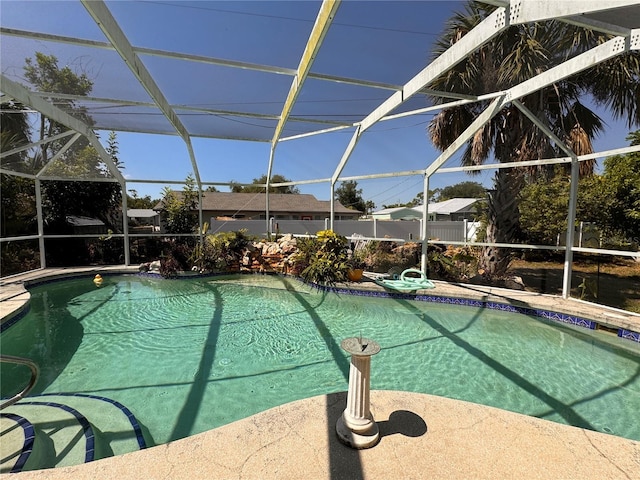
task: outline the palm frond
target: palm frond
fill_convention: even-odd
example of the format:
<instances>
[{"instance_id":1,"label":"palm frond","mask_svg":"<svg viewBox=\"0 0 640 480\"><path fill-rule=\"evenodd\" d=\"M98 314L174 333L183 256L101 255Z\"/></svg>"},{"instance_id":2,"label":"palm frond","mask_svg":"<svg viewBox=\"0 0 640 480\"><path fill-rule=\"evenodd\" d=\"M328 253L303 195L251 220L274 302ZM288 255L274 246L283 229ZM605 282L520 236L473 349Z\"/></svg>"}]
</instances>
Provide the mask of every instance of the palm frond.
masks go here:
<instances>
[{"instance_id":1,"label":"palm frond","mask_svg":"<svg viewBox=\"0 0 640 480\"><path fill-rule=\"evenodd\" d=\"M606 106L612 113L615 118L625 119L629 128L640 125L640 52L632 51L603 63L584 73L583 78L587 81L586 89L591 92L598 104Z\"/></svg>"},{"instance_id":2,"label":"palm frond","mask_svg":"<svg viewBox=\"0 0 640 480\"><path fill-rule=\"evenodd\" d=\"M445 109L440 112L433 118L429 124L428 129L429 136L435 147L441 150L446 149L468 126L473 120L472 110L464 106Z\"/></svg>"},{"instance_id":3,"label":"palm frond","mask_svg":"<svg viewBox=\"0 0 640 480\"><path fill-rule=\"evenodd\" d=\"M473 165L482 165L488 158L492 148L491 122L488 122L474 134L471 140L471 157L470 159Z\"/></svg>"},{"instance_id":4,"label":"palm frond","mask_svg":"<svg viewBox=\"0 0 640 480\"><path fill-rule=\"evenodd\" d=\"M540 29L535 26L531 28L523 27L511 27L508 32L500 37L501 49L503 53L498 70L498 78L500 89L508 88L534 76L549 68L551 56L539 37Z\"/></svg>"}]
</instances>

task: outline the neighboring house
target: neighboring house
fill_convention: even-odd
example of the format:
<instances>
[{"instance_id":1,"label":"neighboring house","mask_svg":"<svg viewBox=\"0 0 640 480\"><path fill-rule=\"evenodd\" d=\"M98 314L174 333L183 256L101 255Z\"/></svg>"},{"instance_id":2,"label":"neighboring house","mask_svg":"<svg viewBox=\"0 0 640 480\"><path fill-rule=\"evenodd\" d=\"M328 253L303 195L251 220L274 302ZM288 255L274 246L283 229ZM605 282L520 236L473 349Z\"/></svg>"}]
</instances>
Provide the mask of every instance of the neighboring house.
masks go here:
<instances>
[{"instance_id":1,"label":"neighboring house","mask_svg":"<svg viewBox=\"0 0 640 480\"><path fill-rule=\"evenodd\" d=\"M130 222L132 221L136 225L131 227L134 231L160 231L160 216L158 212L152 209L127 209L127 216Z\"/></svg>"},{"instance_id":2,"label":"neighboring house","mask_svg":"<svg viewBox=\"0 0 640 480\"><path fill-rule=\"evenodd\" d=\"M455 198L446 201L434 203L430 203L428 209L430 221L454 221L471 220L476 219L478 203L484 200L472 198ZM412 208L406 207L389 208L372 213L372 217L377 220L422 220L424 205Z\"/></svg>"},{"instance_id":3,"label":"neighboring house","mask_svg":"<svg viewBox=\"0 0 640 480\"><path fill-rule=\"evenodd\" d=\"M393 208L389 208L378 211L371 214L371 217L376 220L418 220L422 219L422 212L409 207L397 207Z\"/></svg>"},{"instance_id":4,"label":"neighboring house","mask_svg":"<svg viewBox=\"0 0 640 480\"><path fill-rule=\"evenodd\" d=\"M478 204L483 201L482 199L470 198L454 198L442 202L430 203L428 209L429 215L429 219L433 221L452 221L473 220L478 216ZM413 209L422 214L424 206L418 206Z\"/></svg>"},{"instance_id":5,"label":"neighboring house","mask_svg":"<svg viewBox=\"0 0 640 480\"><path fill-rule=\"evenodd\" d=\"M265 194L247 193L213 192L203 192L202 201L203 217L206 221L211 218L218 218L252 220L266 219L265 211L266 203ZM269 216L278 220L323 220L330 216L330 202L318 200L311 194L279 194L271 193L269 197ZM346 208L336 200L335 205L335 220L356 220L364 213L359 211ZM153 209L159 211L162 207L162 201ZM180 196L182 192L173 192Z\"/></svg>"}]
</instances>

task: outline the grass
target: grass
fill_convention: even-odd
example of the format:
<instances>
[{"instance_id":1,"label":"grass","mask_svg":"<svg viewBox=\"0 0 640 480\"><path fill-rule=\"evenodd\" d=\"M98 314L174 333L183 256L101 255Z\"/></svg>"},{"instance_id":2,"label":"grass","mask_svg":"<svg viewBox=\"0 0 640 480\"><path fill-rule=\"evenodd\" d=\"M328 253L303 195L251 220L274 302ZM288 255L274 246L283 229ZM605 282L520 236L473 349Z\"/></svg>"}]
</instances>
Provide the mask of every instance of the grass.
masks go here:
<instances>
[{"instance_id":1,"label":"grass","mask_svg":"<svg viewBox=\"0 0 640 480\"><path fill-rule=\"evenodd\" d=\"M571 296L601 304L622 309L633 312L640 313L640 262L620 257L613 260L609 257L605 263L603 257L591 256L581 256L574 259L571 283ZM514 260L509 271L523 279L527 290L537 292L557 295L562 293L563 261L536 261Z\"/></svg>"}]
</instances>

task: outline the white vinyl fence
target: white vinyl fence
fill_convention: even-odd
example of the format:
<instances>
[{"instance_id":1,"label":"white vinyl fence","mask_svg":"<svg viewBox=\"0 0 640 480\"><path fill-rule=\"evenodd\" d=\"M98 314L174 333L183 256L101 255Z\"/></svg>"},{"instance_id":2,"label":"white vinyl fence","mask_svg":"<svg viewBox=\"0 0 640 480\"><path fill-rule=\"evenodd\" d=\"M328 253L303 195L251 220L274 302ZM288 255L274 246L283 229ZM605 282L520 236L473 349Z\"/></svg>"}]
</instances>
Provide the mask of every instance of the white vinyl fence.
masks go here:
<instances>
[{"instance_id":1,"label":"white vinyl fence","mask_svg":"<svg viewBox=\"0 0 640 480\"><path fill-rule=\"evenodd\" d=\"M317 231L329 229L330 225L329 219L321 220L276 220L272 218L269 222L269 232L265 231L267 227L265 220L216 220L212 218L210 222L209 233L214 233L246 229L248 234L261 236L291 234L299 236L306 235L315 235ZM363 221L349 220L335 220L334 225L334 232L349 238L356 236L362 236L367 238L403 241L421 241L422 221L402 221L368 220ZM428 224L428 238L444 241L455 241L459 242L474 241L479 222L471 222L466 221L435 221Z\"/></svg>"}]
</instances>

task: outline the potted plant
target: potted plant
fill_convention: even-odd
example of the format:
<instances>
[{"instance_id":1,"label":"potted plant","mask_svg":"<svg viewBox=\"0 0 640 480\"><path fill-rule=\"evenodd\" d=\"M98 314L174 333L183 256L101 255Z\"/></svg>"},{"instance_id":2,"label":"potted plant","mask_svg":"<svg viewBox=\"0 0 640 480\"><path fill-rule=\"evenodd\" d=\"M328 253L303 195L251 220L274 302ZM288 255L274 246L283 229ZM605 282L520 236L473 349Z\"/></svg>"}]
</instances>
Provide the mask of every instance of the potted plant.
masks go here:
<instances>
[{"instance_id":1,"label":"potted plant","mask_svg":"<svg viewBox=\"0 0 640 480\"><path fill-rule=\"evenodd\" d=\"M361 281L366 265L363 257L362 250L352 252L348 262L349 269L347 273L348 279L353 282L357 282Z\"/></svg>"}]
</instances>

